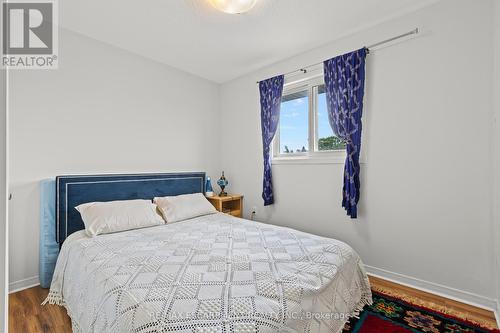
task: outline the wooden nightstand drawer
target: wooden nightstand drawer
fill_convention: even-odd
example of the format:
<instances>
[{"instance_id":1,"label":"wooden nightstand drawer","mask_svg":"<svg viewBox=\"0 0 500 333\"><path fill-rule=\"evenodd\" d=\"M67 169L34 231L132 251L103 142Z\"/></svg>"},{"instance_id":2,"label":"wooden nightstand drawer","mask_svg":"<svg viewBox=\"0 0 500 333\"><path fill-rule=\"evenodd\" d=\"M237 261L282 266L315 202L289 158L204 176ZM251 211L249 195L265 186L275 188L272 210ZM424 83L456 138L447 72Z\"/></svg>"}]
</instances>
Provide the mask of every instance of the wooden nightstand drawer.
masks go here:
<instances>
[{"instance_id":1,"label":"wooden nightstand drawer","mask_svg":"<svg viewBox=\"0 0 500 333\"><path fill-rule=\"evenodd\" d=\"M218 211L237 217L242 217L243 209L243 195L229 194L226 196L218 196L206 197L214 206Z\"/></svg>"}]
</instances>

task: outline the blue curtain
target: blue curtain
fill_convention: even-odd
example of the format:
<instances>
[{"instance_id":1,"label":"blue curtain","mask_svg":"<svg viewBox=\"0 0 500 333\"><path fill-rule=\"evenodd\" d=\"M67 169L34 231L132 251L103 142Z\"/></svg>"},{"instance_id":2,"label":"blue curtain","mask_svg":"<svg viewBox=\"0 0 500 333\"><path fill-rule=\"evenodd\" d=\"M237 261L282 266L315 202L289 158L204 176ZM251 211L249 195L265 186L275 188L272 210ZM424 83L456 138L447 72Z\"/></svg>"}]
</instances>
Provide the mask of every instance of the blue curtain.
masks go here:
<instances>
[{"instance_id":1,"label":"blue curtain","mask_svg":"<svg viewBox=\"0 0 500 333\"><path fill-rule=\"evenodd\" d=\"M261 123L263 148L264 166L263 189L262 196L265 206L273 204L274 200L272 182L271 157L270 155L271 143L278 127L280 107L284 81L284 76L282 75L259 82L261 113Z\"/></svg>"},{"instance_id":2,"label":"blue curtain","mask_svg":"<svg viewBox=\"0 0 500 333\"><path fill-rule=\"evenodd\" d=\"M362 114L364 90L366 49L362 49L324 61L324 76L329 122L335 135L346 142L347 157L345 163L344 172L343 195L342 205L352 219L357 217L357 204L359 200L360 188L360 168L359 159L361 146Z\"/></svg>"}]
</instances>

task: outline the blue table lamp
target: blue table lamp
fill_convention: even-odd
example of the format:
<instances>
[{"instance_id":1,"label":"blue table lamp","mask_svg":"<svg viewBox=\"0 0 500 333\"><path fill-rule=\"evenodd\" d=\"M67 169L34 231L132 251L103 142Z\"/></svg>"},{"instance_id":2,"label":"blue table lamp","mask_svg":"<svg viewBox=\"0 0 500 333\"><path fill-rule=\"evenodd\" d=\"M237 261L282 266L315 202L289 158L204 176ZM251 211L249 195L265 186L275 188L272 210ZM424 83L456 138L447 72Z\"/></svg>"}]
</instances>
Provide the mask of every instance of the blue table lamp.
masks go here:
<instances>
[{"instance_id":1,"label":"blue table lamp","mask_svg":"<svg viewBox=\"0 0 500 333\"><path fill-rule=\"evenodd\" d=\"M205 191L205 196L210 197L214 195L214 194L211 182L211 178L209 177L206 178Z\"/></svg>"},{"instance_id":2,"label":"blue table lamp","mask_svg":"<svg viewBox=\"0 0 500 333\"><path fill-rule=\"evenodd\" d=\"M222 174L220 178L217 182L217 183L221 189L221 193L220 191L219 196L227 196L227 194L224 190L225 188L228 184L228 182L224 175L224 171L222 171Z\"/></svg>"}]
</instances>

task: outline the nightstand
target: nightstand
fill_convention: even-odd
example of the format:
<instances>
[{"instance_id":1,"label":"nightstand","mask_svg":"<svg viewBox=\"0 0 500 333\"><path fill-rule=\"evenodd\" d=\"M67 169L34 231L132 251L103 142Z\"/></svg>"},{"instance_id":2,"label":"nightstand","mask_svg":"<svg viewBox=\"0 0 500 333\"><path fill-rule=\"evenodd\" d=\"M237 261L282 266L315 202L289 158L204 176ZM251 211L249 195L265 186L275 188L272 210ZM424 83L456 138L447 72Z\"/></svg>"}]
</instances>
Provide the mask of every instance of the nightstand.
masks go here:
<instances>
[{"instance_id":1,"label":"nightstand","mask_svg":"<svg viewBox=\"0 0 500 333\"><path fill-rule=\"evenodd\" d=\"M231 194L226 195L228 196L218 196L206 197L220 213L221 212L237 217L242 217L243 207L243 195Z\"/></svg>"}]
</instances>

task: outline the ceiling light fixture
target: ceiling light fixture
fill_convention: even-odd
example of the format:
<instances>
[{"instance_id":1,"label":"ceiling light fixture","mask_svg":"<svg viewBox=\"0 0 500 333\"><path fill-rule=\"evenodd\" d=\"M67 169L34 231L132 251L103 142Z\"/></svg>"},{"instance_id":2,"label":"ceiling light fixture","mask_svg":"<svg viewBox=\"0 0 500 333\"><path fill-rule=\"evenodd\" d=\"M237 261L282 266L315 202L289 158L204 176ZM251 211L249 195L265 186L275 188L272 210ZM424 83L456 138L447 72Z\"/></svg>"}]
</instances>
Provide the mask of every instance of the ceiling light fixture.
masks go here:
<instances>
[{"instance_id":1,"label":"ceiling light fixture","mask_svg":"<svg viewBox=\"0 0 500 333\"><path fill-rule=\"evenodd\" d=\"M230 14L239 14L244 13L252 9L258 0L209 0L210 3L217 9L223 12Z\"/></svg>"}]
</instances>

